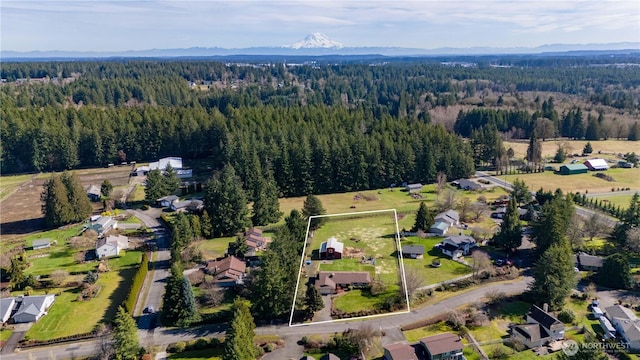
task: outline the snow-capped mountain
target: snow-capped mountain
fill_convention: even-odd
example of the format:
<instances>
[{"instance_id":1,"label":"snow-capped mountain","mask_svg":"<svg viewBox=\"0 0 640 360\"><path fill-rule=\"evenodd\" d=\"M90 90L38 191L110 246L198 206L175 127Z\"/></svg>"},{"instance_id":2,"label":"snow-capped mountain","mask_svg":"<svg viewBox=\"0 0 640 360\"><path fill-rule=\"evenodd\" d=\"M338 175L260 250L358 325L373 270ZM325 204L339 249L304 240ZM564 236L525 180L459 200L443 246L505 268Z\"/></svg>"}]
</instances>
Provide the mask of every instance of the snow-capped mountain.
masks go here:
<instances>
[{"instance_id":1,"label":"snow-capped mountain","mask_svg":"<svg viewBox=\"0 0 640 360\"><path fill-rule=\"evenodd\" d=\"M344 47L344 45L332 40L324 34L316 32L308 35L305 39L288 45L282 46L286 48L299 49L324 48L327 49L340 49Z\"/></svg>"}]
</instances>

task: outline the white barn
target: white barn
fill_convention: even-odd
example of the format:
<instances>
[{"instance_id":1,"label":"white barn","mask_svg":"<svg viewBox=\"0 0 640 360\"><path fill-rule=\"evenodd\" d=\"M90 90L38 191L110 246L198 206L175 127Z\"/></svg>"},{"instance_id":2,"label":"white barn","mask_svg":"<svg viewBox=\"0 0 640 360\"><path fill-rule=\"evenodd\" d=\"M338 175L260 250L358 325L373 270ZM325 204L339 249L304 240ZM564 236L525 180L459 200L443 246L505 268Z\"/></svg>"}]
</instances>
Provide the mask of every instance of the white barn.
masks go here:
<instances>
[{"instance_id":1,"label":"white barn","mask_svg":"<svg viewBox=\"0 0 640 360\"><path fill-rule=\"evenodd\" d=\"M587 168L592 171L600 171L609 169L609 166L605 160L601 158L597 158L595 159L590 159L586 161L584 163Z\"/></svg>"}]
</instances>

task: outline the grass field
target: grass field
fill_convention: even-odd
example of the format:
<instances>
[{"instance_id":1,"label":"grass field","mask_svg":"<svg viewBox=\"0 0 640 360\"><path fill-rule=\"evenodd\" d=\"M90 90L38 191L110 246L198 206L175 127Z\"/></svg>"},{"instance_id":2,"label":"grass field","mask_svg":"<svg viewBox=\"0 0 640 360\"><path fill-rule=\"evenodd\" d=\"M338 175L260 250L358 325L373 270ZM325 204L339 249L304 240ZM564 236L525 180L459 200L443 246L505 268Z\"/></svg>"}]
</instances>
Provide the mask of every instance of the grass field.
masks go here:
<instances>
[{"instance_id":1,"label":"grass field","mask_svg":"<svg viewBox=\"0 0 640 360\"><path fill-rule=\"evenodd\" d=\"M205 260L212 260L224 256L224 254L228 248L228 244L235 241L235 237L223 237L225 238L220 238L204 240L198 242L197 245L203 253Z\"/></svg>"},{"instance_id":2,"label":"grass field","mask_svg":"<svg viewBox=\"0 0 640 360\"><path fill-rule=\"evenodd\" d=\"M7 329L3 329L1 330L0 331L0 341L7 341L13 332L13 330Z\"/></svg>"},{"instance_id":3,"label":"grass field","mask_svg":"<svg viewBox=\"0 0 640 360\"><path fill-rule=\"evenodd\" d=\"M100 275L97 285L101 287L100 291L96 297L87 301L78 301L77 298L81 291L79 288L65 289L57 296L55 302L49 310L48 314L35 323L27 333L28 339L47 340L77 334L91 332L98 323L111 321L114 317L118 306L124 301L132 282L137 267L130 265L139 263L141 258L140 252L127 252L127 256L121 259L129 260L118 264L111 260L109 264L112 271Z\"/></svg>"},{"instance_id":4,"label":"grass field","mask_svg":"<svg viewBox=\"0 0 640 360\"><path fill-rule=\"evenodd\" d=\"M616 188L620 187L624 188L629 187L633 190L635 189L640 190L640 169L635 168L633 169L613 168L604 172L611 177L616 181L611 182L595 177L593 172L589 172L584 174L566 175L555 174L551 171L546 171L542 173L503 175L498 176L500 179L511 183L518 178L526 183L530 190L535 191L541 188L551 191L559 188L566 192L594 193L605 192L611 192L612 187Z\"/></svg>"},{"instance_id":5,"label":"grass field","mask_svg":"<svg viewBox=\"0 0 640 360\"><path fill-rule=\"evenodd\" d=\"M14 190L23 184L31 179L31 178L37 176L32 174L25 174L23 175L4 176L0 177L0 201L4 200L7 197L12 194Z\"/></svg>"},{"instance_id":6,"label":"grass field","mask_svg":"<svg viewBox=\"0 0 640 360\"><path fill-rule=\"evenodd\" d=\"M620 206L621 209L625 209L629 207L631 200L633 196L632 194L616 194L614 191L609 194L601 194L593 195L594 198L603 200L607 200L615 206ZM637 191L640 193L640 190Z\"/></svg>"},{"instance_id":7,"label":"grass field","mask_svg":"<svg viewBox=\"0 0 640 360\"><path fill-rule=\"evenodd\" d=\"M636 152L636 154L640 154L640 142L636 141L636 142L624 140L605 140L601 141L590 141L593 149L592 154L595 158L600 150L604 154L625 154L629 152ZM542 157L553 157L557 150L558 143L565 142L571 146L571 153L581 154L583 149L587 142L587 141L550 140L542 142ZM505 149L512 148L515 153L515 158L523 158L525 157L528 144L528 140L520 142L504 142Z\"/></svg>"},{"instance_id":8,"label":"grass field","mask_svg":"<svg viewBox=\"0 0 640 360\"><path fill-rule=\"evenodd\" d=\"M399 295L400 287L396 285L387 286L387 290L383 293L373 296L366 291L360 289L356 289L345 292L334 300L334 308L350 313L378 308L384 303L386 299Z\"/></svg>"},{"instance_id":9,"label":"grass field","mask_svg":"<svg viewBox=\"0 0 640 360\"><path fill-rule=\"evenodd\" d=\"M415 269L418 273L423 275L425 280L424 285L428 285L438 283L456 278L462 276L471 272L470 268L453 260L449 257L442 254L440 250L433 247L443 239L439 237L426 238L410 237L407 240L402 242L402 245L423 245L425 248L425 253L422 259L416 259L404 258L404 263L405 269ZM441 266L437 268L431 266L434 259L440 259Z\"/></svg>"}]
</instances>

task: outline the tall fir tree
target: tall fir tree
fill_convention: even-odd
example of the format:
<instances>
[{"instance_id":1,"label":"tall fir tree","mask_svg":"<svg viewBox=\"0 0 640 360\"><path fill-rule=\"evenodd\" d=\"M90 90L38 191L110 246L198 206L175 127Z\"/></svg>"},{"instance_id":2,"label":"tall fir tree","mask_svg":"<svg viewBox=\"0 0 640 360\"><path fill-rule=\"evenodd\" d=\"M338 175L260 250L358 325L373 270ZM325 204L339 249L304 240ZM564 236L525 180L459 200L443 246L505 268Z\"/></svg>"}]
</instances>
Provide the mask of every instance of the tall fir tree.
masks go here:
<instances>
[{"instance_id":1,"label":"tall fir tree","mask_svg":"<svg viewBox=\"0 0 640 360\"><path fill-rule=\"evenodd\" d=\"M156 200L166 195L167 195L164 186L164 180L162 175L159 170L152 170L147 173L145 192L145 200L150 203L155 203Z\"/></svg>"},{"instance_id":2,"label":"tall fir tree","mask_svg":"<svg viewBox=\"0 0 640 360\"><path fill-rule=\"evenodd\" d=\"M536 244L536 251L538 255L542 255L550 246L564 242L568 225L575 212L572 201L560 193L556 192L551 200L544 205L539 217L532 222L532 239Z\"/></svg>"},{"instance_id":3,"label":"tall fir tree","mask_svg":"<svg viewBox=\"0 0 640 360\"><path fill-rule=\"evenodd\" d=\"M118 311L114 320L113 343L116 354L116 358L120 360L134 360L139 358L141 348L139 344L137 324L123 306L119 306Z\"/></svg>"},{"instance_id":4,"label":"tall fir tree","mask_svg":"<svg viewBox=\"0 0 640 360\"><path fill-rule=\"evenodd\" d=\"M323 206L319 198L312 194L309 194L306 198L303 205L302 213L307 220L312 216L323 215L327 213ZM326 218L315 218L311 220L310 229L311 231L315 231L319 228L326 222Z\"/></svg>"},{"instance_id":5,"label":"tall fir tree","mask_svg":"<svg viewBox=\"0 0 640 360\"><path fill-rule=\"evenodd\" d=\"M565 300L577 283L577 278L574 269L574 264L571 250L566 240L560 243L556 243L547 248L543 254L538 260L534 268L533 273L534 280L530 287L530 291L533 297L539 304L546 303L553 309L560 310L564 304Z\"/></svg>"},{"instance_id":6,"label":"tall fir tree","mask_svg":"<svg viewBox=\"0 0 640 360\"><path fill-rule=\"evenodd\" d=\"M632 289L636 283L631 274L631 268L628 260L625 254L616 253L609 256L604 260L603 265L597 274L598 283L604 286L619 289Z\"/></svg>"},{"instance_id":7,"label":"tall fir tree","mask_svg":"<svg viewBox=\"0 0 640 360\"><path fill-rule=\"evenodd\" d=\"M162 176L163 190L165 194L164 196L175 192L179 189L180 185L180 180L178 177L176 171L169 163L163 172L162 171Z\"/></svg>"},{"instance_id":8,"label":"tall fir tree","mask_svg":"<svg viewBox=\"0 0 640 360\"><path fill-rule=\"evenodd\" d=\"M256 180L255 199L252 210L252 224L255 226L262 226L279 221L283 214L279 208L278 191L272 172L267 170L263 176Z\"/></svg>"},{"instance_id":9,"label":"tall fir tree","mask_svg":"<svg viewBox=\"0 0 640 360\"><path fill-rule=\"evenodd\" d=\"M307 288L305 294L305 303L307 311L309 316L313 316L314 312L321 310L324 306L323 299L315 285L310 282L307 284Z\"/></svg>"},{"instance_id":10,"label":"tall fir tree","mask_svg":"<svg viewBox=\"0 0 640 360\"><path fill-rule=\"evenodd\" d=\"M66 186L63 183L59 175L54 174L50 179L45 182L44 186L44 190L41 196L42 204L42 211L44 215L45 224L49 227L56 227L70 223L74 217L74 211L69 202L68 194Z\"/></svg>"},{"instance_id":11,"label":"tall fir tree","mask_svg":"<svg viewBox=\"0 0 640 360\"><path fill-rule=\"evenodd\" d=\"M306 239L306 234L307 222L304 218L302 214L296 209L292 209L289 215L285 219L285 224L289 232L294 239L299 242L304 242Z\"/></svg>"},{"instance_id":12,"label":"tall fir tree","mask_svg":"<svg viewBox=\"0 0 640 360\"><path fill-rule=\"evenodd\" d=\"M226 332L224 346L223 360L255 360L259 353L254 342L255 332L255 324L252 316L250 312L250 303L246 300L240 298L236 298L233 304L233 318L230 323L228 330Z\"/></svg>"},{"instance_id":13,"label":"tall fir tree","mask_svg":"<svg viewBox=\"0 0 640 360\"><path fill-rule=\"evenodd\" d=\"M92 211L92 207L89 199L78 177L71 172L65 171L62 175L61 179L67 189L67 193L69 201L73 214L72 222L79 222L88 218Z\"/></svg>"},{"instance_id":14,"label":"tall fir tree","mask_svg":"<svg viewBox=\"0 0 640 360\"><path fill-rule=\"evenodd\" d=\"M213 237L212 231L212 224L211 219L207 211L205 209L202 214L201 221L202 235L205 239L209 239Z\"/></svg>"},{"instance_id":15,"label":"tall fir tree","mask_svg":"<svg viewBox=\"0 0 640 360\"><path fill-rule=\"evenodd\" d=\"M434 223L434 216L432 212L427 208L426 203L422 201L417 212L415 222L411 230L413 232L421 231L426 232L429 230Z\"/></svg>"},{"instance_id":16,"label":"tall fir tree","mask_svg":"<svg viewBox=\"0 0 640 360\"><path fill-rule=\"evenodd\" d=\"M242 231L250 224L248 216L247 198L240 181L235 174L233 166L226 164L222 171L209 180L206 187L205 202L206 209L211 219L212 234L214 237L223 236L231 236L240 231Z\"/></svg>"},{"instance_id":17,"label":"tall fir tree","mask_svg":"<svg viewBox=\"0 0 640 360\"><path fill-rule=\"evenodd\" d=\"M539 165L542 160L542 147L539 140L537 138L535 132L532 132L526 154L526 159L535 165Z\"/></svg>"},{"instance_id":18,"label":"tall fir tree","mask_svg":"<svg viewBox=\"0 0 640 360\"><path fill-rule=\"evenodd\" d=\"M171 269L171 274L167 280L165 291L163 298L162 317L164 325L173 326L185 327L198 320L198 316L195 305L195 298L189 280L183 276L182 269L178 263L175 261Z\"/></svg>"},{"instance_id":19,"label":"tall fir tree","mask_svg":"<svg viewBox=\"0 0 640 360\"><path fill-rule=\"evenodd\" d=\"M519 214L515 199L513 196L509 202L501 223L499 232L494 235L493 240L500 247L510 250L516 250L522 243L522 226L519 218Z\"/></svg>"}]
</instances>

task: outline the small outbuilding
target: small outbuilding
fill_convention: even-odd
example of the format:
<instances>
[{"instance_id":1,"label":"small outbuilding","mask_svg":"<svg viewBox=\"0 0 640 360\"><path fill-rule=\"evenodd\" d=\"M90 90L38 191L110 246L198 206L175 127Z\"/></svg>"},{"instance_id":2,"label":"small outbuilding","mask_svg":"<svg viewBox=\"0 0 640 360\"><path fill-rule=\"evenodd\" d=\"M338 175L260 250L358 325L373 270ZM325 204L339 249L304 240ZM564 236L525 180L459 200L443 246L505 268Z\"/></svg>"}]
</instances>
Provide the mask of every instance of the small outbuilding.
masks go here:
<instances>
[{"instance_id":1,"label":"small outbuilding","mask_svg":"<svg viewBox=\"0 0 640 360\"><path fill-rule=\"evenodd\" d=\"M416 184L407 184L405 188L407 192L412 193L416 193L421 191L423 186L423 185L419 183L414 183Z\"/></svg>"},{"instance_id":2,"label":"small outbuilding","mask_svg":"<svg viewBox=\"0 0 640 360\"><path fill-rule=\"evenodd\" d=\"M402 251L403 257L415 259L419 259L423 258L424 252L424 245L403 245L402 247Z\"/></svg>"},{"instance_id":3,"label":"small outbuilding","mask_svg":"<svg viewBox=\"0 0 640 360\"><path fill-rule=\"evenodd\" d=\"M33 240L32 245L32 249L35 250L41 249L48 248L51 246L51 242L49 238L42 238L44 239L39 239Z\"/></svg>"},{"instance_id":4,"label":"small outbuilding","mask_svg":"<svg viewBox=\"0 0 640 360\"><path fill-rule=\"evenodd\" d=\"M559 170L559 174L564 175L569 175L587 173L588 169L584 164L565 164L567 165L562 165Z\"/></svg>"},{"instance_id":5,"label":"small outbuilding","mask_svg":"<svg viewBox=\"0 0 640 360\"><path fill-rule=\"evenodd\" d=\"M597 159L590 159L586 161L585 160L585 165L589 170L594 171L601 171L609 169L609 165L607 164L606 160L599 158L595 158Z\"/></svg>"}]
</instances>

